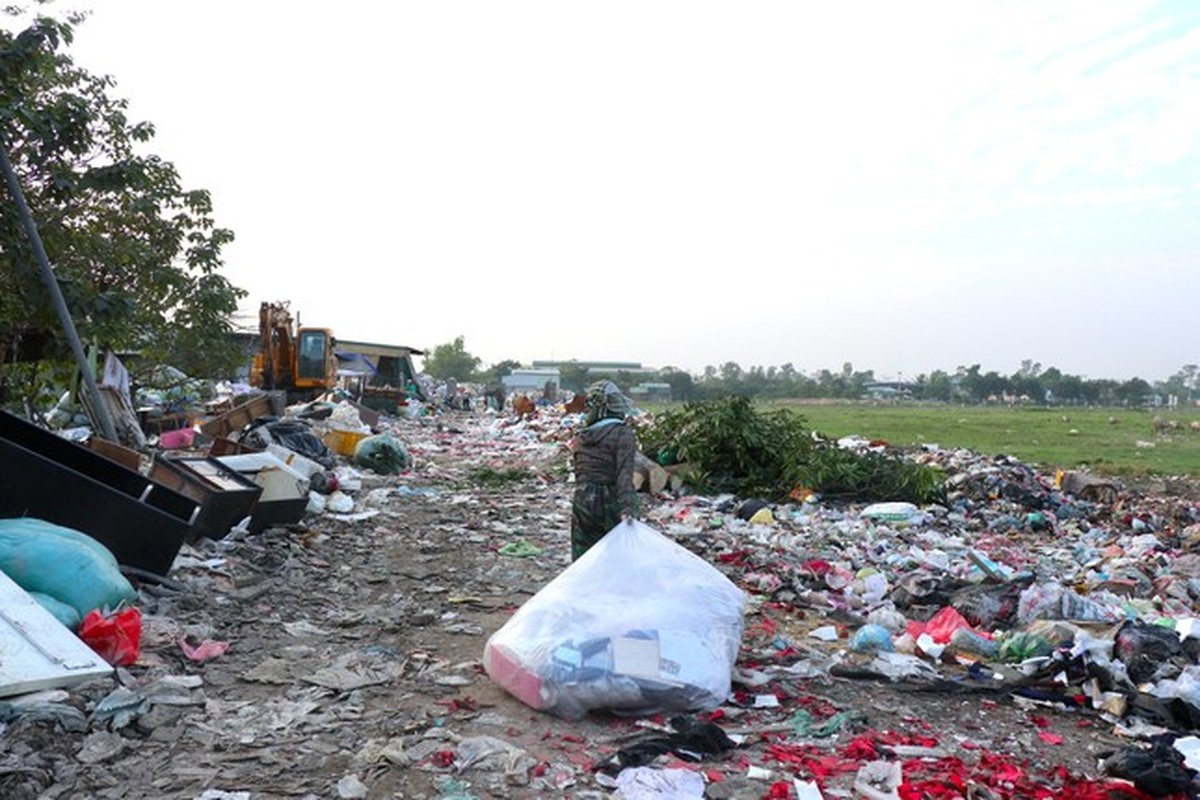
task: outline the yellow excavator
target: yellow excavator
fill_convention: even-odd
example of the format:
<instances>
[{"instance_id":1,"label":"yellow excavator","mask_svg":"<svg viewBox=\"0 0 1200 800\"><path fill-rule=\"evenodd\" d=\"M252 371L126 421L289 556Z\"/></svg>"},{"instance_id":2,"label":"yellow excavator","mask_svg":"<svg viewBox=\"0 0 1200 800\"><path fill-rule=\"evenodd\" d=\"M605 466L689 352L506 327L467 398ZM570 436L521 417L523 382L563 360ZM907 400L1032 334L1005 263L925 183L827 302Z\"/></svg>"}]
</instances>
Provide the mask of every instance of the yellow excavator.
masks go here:
<instances>
[{"instance_id":1,"label":"yellow excavator","mask_svg":"<svg viewBox=\"0 0 1200 800\"><path fill-rule=\"evenodd\" d=\"M289 402L301 402L312 399L334 387L336 382L336 369L334 352L335 340L330 329L326 328L298 326L293 319L288 302L263 302L260 306L260 351L254 356L250 378L251 385L267 390L286 390Z\"/></svg>"}]
</instances>

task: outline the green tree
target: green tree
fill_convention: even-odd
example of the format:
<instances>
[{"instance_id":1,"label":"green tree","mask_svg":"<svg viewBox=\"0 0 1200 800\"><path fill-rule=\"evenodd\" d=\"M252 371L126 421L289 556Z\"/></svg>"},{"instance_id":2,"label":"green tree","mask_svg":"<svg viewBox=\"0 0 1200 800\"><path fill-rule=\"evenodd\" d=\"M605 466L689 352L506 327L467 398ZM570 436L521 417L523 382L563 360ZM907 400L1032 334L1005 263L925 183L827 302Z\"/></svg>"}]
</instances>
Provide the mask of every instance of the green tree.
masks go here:
<instances>
[{"instance_id":1,"label":"green tree","mask_svg":"<svg viewBox=\"0 0 1200 800\"><path fill-rule=\"evenodd\" d=\"M1152 394L1152 387L1147 381L1138 377L1134 377L1120 384L1116 391L1117 399L1122 403L1129 406L1137 406L1143 404L1148 396Z\"/></svg>"},{"instance_id":2,"label":"green tree","mask_svg":"<svg viewBox=\"0 0 1200 800\"><path fill-rule=\"evenodd\" d=\"M139 352L146 363L172 362L185 371L210 376L230 374L243 356L232 336L232 317L244 293L221 275L223 246L232 241L232 232L215 225L210 195L206 191L185 189L174 165L160 157L140 152L155 134L151 123L129 121L126 100L111 97L114 78L89 74L65 54L81 16L60 20L40 16L21 32L0 30L0 143L8 152L80 337L105 349ZM50 362L66 360L69 352L29 241L12 201L3 191L0 214L0 389L12 375L3 365L29 357L28 343L39 344L32 357Z\"/></svg>"},{"instance_id":3,"label":"green tree","mask_svg":"<svg viewBox=\"0 0 1200 800\"><path fill-rule=\"evenodd\" d=\"M695 399L695 388L692 376L686 371L670 366L662 368L659 372L659 379L671 386L671 395L673 400L686 402Z\"/></svg>"},{"instance_id":4,"label":"green tree","mask_svg":"<svg viewBox=\"0 0 1200 800\"><path fill-rule=\"evenodd\" d=\"M1041 373L1041 364L1030 359L1026 359L1021 362L1021 368L1009 378L1012 393L1018 396L1026 396L1039 403L1043 401L1045 393L1045 388L1040 377Z\"/></svg>"},{"instance_id":5,"label":"green tree","mask_svg":"<svg viewBox=\"0 0 1200 800\"><path fill-rule=\"evenodd\" d=\"M480 375L480 379L490 382L499 382L503 377L511 374L515 369L519 369L521 365L519 361L508 359L499 362L491 366Z\"/></svg>"},{"instance_id":6,"label":"green tree","mask_svg":"<svg viewBox=\"0 0 1200 800\"><path fill-rule=\"evenodd\" d=\"M1186 364L1176 373L1163 382L1156 384L1156 389L1165 395L1174 395L1186 402L1190 402L1197 387L1197 373L1200 368L1194 364Z\"/></svg>"},{"instance_id":7,"label":"green tree","mask_svg":"<svg viewBox=\"0 0 1200 800\"><path fill-rule=\"evenodd\" d=\"M466 352L464 336L460 335L451 342L436 346L424 360L425 372L436 379L443 380L451 378L462 381L474 380L481 359Z\"/></svg>"},{"instance_id":8,"label":"green tree","mask_svg":"<svg viewBox=\"0 0 1200 800\"><path fill-rule=\"evenodd\" d=\"M947 402L951 400L953 392L953 383L950 376L945 371L939 370L935 370L929 375L925 390L925 397L932 400L937 400Z\"/></svg>"},{"instance_id":9,"label":"green tree","mask_svg":"<svg viewBox=\"0 0 1200 800\"><path fill-rule=\"evenodd\" d=\"M577 392L583 392L591 381L590 370L573 360L559 365L559 370L562 389Z\"/></svg>"}]
</instances>

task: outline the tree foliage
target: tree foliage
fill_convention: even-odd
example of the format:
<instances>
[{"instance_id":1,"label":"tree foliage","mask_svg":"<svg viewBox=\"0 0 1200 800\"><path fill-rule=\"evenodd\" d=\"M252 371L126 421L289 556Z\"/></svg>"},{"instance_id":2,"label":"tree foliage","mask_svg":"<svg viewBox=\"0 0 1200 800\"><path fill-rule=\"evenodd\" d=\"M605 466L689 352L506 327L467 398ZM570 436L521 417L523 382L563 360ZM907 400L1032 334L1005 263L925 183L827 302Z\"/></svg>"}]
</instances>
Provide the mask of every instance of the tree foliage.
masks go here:
<instances>
[{"instance_id":1,"label":"tree foliage","mask_svg":"<svg viewBox=\"0 0 1200 800\"><path fill-rule=\"evenodd\" d=\"M469 353L465 348L465 338L461 334L451 342L437 345L425 359L424 364L425 371L432 377L439 380L453 378L460 381L468 381L476 378L481 359Z\"/></svg>"},{"instance_id":2,"label":"tree foliage","mask_svg":"<svg viewBox=\"0 0 1200 800\"><path fill-rule=\"evenodd\" d=\"M504 377L511 374L516 369L520 369L521 365L519 361L510 359L506 359L492 365L487 369L480 373L478 377L485 382L497 383Z\"/></svg>"},{"instance_id":3,"label":"tree foliage","mask_svg":"<svg viewBox=\"0 0 1200 800\"><path fill-rule=\"evenodd\" d=\"M0 146L6 147L81 339L104 348L141 354L147 363L170 362L193 374L219 375L233 367L242 357L230 334L238 300L246 294L221 275L221 249L234 238L230 231L215 225L209 192L185 188L173 163L141 151L154 135L153 125L128 119L126 100L113 97L114 78L94 75L76 65L66 51L80 17L60 20L40 16L18 33L0 30ZM0 365L33 357L50 361L64 358L69 351L29 241L7 191L0 210Z\"/></svg>"}]
</instances>

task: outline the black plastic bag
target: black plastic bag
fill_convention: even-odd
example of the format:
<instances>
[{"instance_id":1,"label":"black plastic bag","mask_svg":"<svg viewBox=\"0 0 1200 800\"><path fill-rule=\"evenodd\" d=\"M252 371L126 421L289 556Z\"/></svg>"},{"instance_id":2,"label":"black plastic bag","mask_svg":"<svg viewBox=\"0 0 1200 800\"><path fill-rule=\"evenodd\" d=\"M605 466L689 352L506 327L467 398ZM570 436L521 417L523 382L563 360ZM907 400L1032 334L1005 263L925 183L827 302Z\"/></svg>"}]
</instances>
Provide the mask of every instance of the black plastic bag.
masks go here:
<instances>
[{"instance_id":1,"label":"black plastic bag","mask_svg":"<svg viewBox=\"0 0 1200 800\"><path fill-rule=\"evenodd\" d=\"M335 465L335 458L332 452L307 424L302 422L263 417L256 420L241 434L240 441L258 446L264 449L269 443L276 443L318 463L327 470L331 470Z\"/></svg>"},{"instance_id":2,"label":"black plastic bag","mask_svg":"<svg viewBox=\"0 0 1200 800\"><path fill-rule=\"evenodd\" d=\"M1103 767L1107 775L1132 781L1139 790L1156 797L1188 792L1192 789L1193 773L1184 766L1184 756L1173 747L1173 740L1168 737L1157 737L1149 750L1131 746L1117 751L1103 761Z\"/></svg>"}]
</instances>

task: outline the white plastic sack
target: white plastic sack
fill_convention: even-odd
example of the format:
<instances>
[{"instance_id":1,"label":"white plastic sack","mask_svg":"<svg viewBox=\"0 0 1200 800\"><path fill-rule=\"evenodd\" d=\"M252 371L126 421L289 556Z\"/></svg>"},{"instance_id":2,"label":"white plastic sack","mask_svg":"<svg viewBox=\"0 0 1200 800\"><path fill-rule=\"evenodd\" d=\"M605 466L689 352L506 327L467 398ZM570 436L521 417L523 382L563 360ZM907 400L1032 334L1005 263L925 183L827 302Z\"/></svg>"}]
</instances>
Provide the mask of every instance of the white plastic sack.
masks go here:
<instances>
[{"instance_id":1,"label":"white plastic sack","mask_svg":"<svg viewBox=\"0 0 1200 800\"><path fill-rule=\"evenodd\" d=\"M727 698L742 635L745 594L708 563L641 522L620 522L604 538L530 599L486 643L483 666L492 679L527 705L567 719L578 719L594 708L634 714L715 709Z\"/></svg>"}]
</instances>

